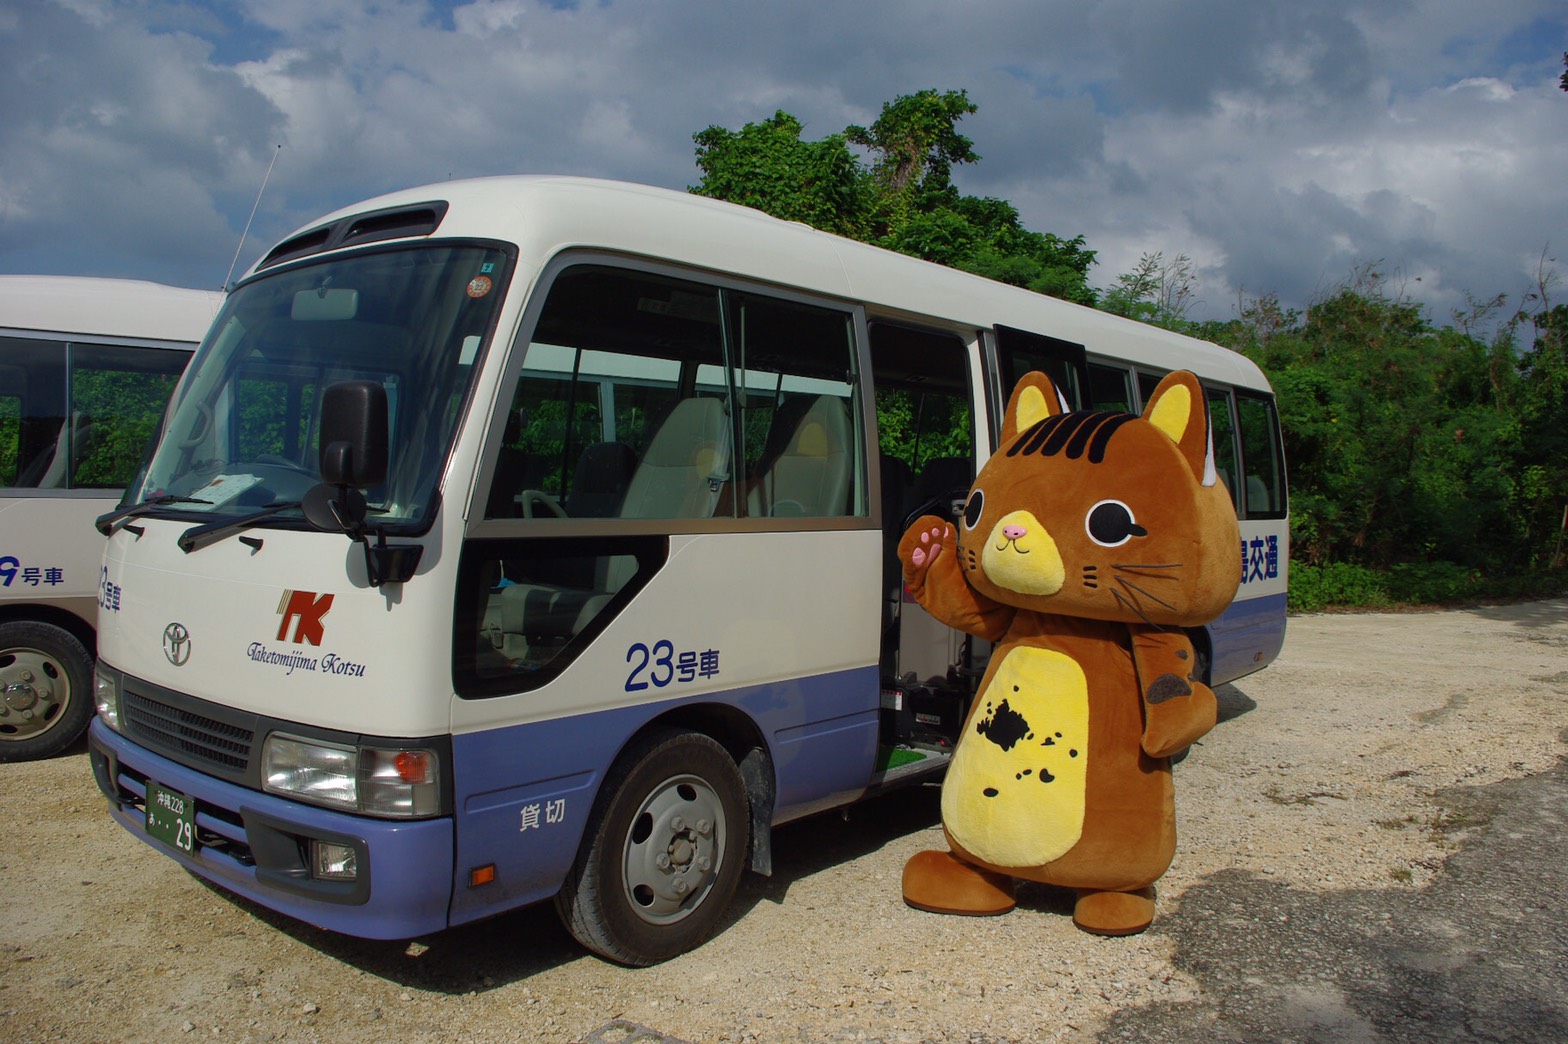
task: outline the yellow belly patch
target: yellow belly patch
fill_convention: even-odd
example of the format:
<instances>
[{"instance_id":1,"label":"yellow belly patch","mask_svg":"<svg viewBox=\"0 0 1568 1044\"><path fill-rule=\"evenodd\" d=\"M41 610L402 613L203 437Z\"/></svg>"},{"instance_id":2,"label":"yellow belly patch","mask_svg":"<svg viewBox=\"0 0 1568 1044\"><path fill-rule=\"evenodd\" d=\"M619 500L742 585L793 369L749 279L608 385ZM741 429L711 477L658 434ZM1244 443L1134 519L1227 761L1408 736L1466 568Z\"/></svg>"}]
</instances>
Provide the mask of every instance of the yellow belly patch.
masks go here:
<instances>
[{"instance_id":1,"label":"yellow belly patch","mask_svg":"<svg viewBox=\"0 0 1568 1044\"><path fill-rule=\"evenodd\" d=\"M941 801L944 826L963 849L989 864L1002 867L1037 867L1062 856L1078 842L1083 828L1088 752L1088 698L1085 674L1074 659L1053 650L1021 646L1006 652L988 686L977 695L979 704L966 726L946 775Z\"/></svg>"}]
</instances>

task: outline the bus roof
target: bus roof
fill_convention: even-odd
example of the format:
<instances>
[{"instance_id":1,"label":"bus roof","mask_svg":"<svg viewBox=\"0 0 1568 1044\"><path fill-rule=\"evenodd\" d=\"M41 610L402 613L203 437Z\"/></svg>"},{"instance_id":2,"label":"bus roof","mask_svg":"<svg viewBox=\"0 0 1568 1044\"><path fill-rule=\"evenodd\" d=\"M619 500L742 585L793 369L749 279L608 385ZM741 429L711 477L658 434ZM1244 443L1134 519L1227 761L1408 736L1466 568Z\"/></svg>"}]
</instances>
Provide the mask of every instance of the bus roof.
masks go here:
<instances>
[{"instance_id":1,"label":"bus roof","mask_svg":"<svg viewBox=\"0 0 1568 1044\"><path fill-rule=\"evenodd\" d=\"M28 331L191 343L199 342L222 306L222 292L179 288L142 280L50 275L0 275L0 331Z\"/></svg>"},{"instance_id":2,"label":"bus roof","mask_svg":"<svg viewBox=\"0 0 1568 1044\"><path fill-rule=\"evenodd\" d=\"M391 193L342 209L304 227L284 242L358 214L436 202L447 205L434 231L419 230L434 237L499 239L516 243L527 276L560 251L579 248L642 256L867 304L884 317L933 318L979 328L1009 326L1082 344L1088 352L1141 363L1162 370L1193 368L1207 377L1264 390L1269 386L1260 369L1245 357L1204 341L820 231L800 223L781 220L751 208L668 189L598 179L549 175L516 175L439 183Z\"/></svg>"}]
</instances>

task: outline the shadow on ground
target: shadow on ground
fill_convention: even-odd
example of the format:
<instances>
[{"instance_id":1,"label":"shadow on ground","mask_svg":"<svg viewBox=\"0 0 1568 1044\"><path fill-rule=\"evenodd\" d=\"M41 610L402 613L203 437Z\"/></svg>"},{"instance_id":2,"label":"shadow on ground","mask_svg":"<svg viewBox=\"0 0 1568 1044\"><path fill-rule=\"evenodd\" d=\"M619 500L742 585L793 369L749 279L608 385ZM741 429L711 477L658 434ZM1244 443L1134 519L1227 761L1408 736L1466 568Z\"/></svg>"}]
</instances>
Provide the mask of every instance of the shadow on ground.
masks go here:
<instances>
[{"instance_id":1,"label":"shadow on ground","mask_svg":"<svg viewBox=\"0 0 1568 1044\"><path fill-rule=\"evenodd\" d=\"M194 876L196 880L267 925L332 958L399 985L451 994L488 991L577 960L595 960L563 928L549 902L410 941L364 940L314 928L250 902ZM939 788L915 785L839 811L824 813L777 828L774 832L774 872L770 878L748 873L718 932L726 930L760 902L783 902L793 883L876 850L898 838L939 823ZM646 974L661 974L655 967Z\"/></svg>"},{"instance_id":2,"label":"shadow on ground","mask_svg":"<svg viewBox=\"0 0 1568 1044\"><path fill-rule=\"evenodd\" d=\"M1184 892L1178 911L1157 921L1152 931L1171 936L1176 944L1175 966L1194 977L1203 995L1195 1002L1153 1004L1117 1013L1101 1040L1340 1041L1568 1040L1568 926L1562 916L1562 898L1568 885L1568 761L1534 777L1441 792L1448 825L1463 824L1464 837L1437 877L1426 888L1324 893L1300 891L1239 871L1223 871Z\"/></svg>"}]
</instances>

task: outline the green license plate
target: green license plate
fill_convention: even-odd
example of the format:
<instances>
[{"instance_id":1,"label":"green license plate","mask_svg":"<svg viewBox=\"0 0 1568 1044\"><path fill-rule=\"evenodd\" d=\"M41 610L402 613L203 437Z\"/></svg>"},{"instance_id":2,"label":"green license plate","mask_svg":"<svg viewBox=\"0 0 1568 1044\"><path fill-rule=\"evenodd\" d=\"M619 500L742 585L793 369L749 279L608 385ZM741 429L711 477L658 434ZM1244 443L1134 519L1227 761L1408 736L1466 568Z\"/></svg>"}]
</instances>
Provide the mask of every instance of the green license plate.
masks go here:
<instances>
[{"instance_id":1,"label":"green license plate","mask_svg":"<svg viewBox=\"0 0 1568 1044\"><path fill-rule=\"evenodd\" d=\"M193 853L195 846L195 800L189 796L163 787L149 780L147 785L146 804L146 828L149 835L187 853Z\"/></svg>"}]
</instances>

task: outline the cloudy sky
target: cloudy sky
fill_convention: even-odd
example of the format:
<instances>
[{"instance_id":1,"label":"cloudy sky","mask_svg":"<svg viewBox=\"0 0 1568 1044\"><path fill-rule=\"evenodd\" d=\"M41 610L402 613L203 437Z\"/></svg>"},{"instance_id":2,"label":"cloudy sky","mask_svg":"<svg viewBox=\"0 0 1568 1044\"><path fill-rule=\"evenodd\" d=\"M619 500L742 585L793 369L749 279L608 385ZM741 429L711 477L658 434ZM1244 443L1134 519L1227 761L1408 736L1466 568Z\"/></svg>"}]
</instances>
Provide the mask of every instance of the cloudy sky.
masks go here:
<instances>
[{"instance_id":1,"label":"cloudy sky","mask_svg":"<svg viewBox=\"0 0 1568 1044\"><path fill-rule=\"evenodd\" d=\"M383 191L453 178L515 172L568 172L685 188L697 182L691 135L713 123L735 129L784 109L798 117L812 140L875 119L884 101L925 88L965 89L979 110L959 125L983 160L956 173L962 191L1012 200L1031 229L1084 237L1101 259L1090 281L1104 288L1148 251L1190 255L1199 270L1197 318L1233 316L1238 295L1272 294L1303 307L1372 261L1441 324L1471 296L1519 295L1534 284L1541 265L1568 276L1568 135L1568 94L1558 88L1568 41L1568 7L1560 0L1004 0L801 3L693 0L6 0L0 7L0 271L124 276L215 289L280 237L324 212ZM243 248L240 239L272 161L276 161Z\"/></svg>"}]
</instances>

